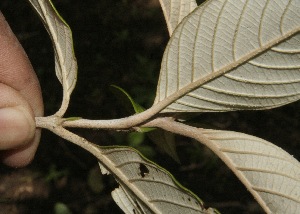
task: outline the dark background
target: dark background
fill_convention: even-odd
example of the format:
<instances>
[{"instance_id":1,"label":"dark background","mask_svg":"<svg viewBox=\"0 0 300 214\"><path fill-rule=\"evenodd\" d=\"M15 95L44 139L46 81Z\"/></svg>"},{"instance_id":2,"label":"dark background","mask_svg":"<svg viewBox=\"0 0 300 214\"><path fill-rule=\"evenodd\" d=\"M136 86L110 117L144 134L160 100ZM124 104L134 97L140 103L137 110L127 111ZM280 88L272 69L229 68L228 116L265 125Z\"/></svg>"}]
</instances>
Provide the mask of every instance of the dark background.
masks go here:
<instances>
[{"instance_id":1,"label":"dark background","mask_svg":"<svg viewBox=\"0 0 300 214\"><path fill-rule=\"evenodd\" d=\"M84 118L101 119L117 118L129 115L119 100L110 89L110 84L115 84L125 89L137 102L146 107L150 107L153 101L163 52L169 38L161 9L157 0L53 0L58 10L70 26L73 32L75 50L79 67L77 85L72 95L71 103L66 116L79 116ZM64 209L73 213L122 213L111 198L110 193L117 185L112 177L100 175L96 159L83 150L63 140L47 131L43 131L40 145L33 163L24 169L12 169L0 165L0 213L56 213L62 213ZM152 160L166 168L185 186L196 194L209 206L217 208L223 213L262 213L252 197L221 161L208 150L198 143L182 137L177 137L177 150L182 164L177 163L163 153L145 136L96 130L81 130L77 129L73 131L99 145L133 145ZM50 40L39 19L26 1L14 0L1 0L0 8L26 51L40 80L45 104L45 115L53 114L60 106L62 90L55 76L54 67L53 52ZM300 101L283 107L267 111L253 111L203 114L196 118L200 123L220 129L240 131L263 138L280 146L299 159L300 155L299 111Z\"/></svg>"}]
</instances>

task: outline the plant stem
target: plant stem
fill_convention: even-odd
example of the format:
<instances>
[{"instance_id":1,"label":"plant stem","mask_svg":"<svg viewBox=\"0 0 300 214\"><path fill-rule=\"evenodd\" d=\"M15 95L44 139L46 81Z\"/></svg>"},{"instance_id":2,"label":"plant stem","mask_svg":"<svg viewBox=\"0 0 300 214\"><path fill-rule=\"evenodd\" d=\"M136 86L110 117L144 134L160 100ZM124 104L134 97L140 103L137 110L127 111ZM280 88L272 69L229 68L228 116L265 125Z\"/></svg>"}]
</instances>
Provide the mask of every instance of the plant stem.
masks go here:
<instances>
[{"instance_id":1,"label":"plant stem","mask_svg":"<svg viewBox=\"0 0 300 214\"><path fill-rule=\"evenodd\" d=\"M157 114L158 110L157 108L151 108L147 110L138 114L133 115L128 117L118 119L102 120L97 120L81 119L73 120L61 119L61 125L64 127L88 128L103 129L113 129L117 130L124 129L130 129L134 127L139 126L149 120L153 115ZM42 127L43 129L43 123L47 122L48 121L42 118L48 118L46 117L36 117L36 126L38 127Z\"/></svg>"}]
</instances>

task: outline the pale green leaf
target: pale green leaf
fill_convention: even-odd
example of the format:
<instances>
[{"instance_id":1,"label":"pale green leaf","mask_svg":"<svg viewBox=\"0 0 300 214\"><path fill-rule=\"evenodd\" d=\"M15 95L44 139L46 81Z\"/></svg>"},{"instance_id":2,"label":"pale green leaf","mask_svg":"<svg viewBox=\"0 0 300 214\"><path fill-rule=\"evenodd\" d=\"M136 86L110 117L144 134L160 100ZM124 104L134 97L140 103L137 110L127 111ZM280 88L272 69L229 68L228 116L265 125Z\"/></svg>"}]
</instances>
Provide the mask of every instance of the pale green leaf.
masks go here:
<instances>
[{"instance_id":1,"label":"pale green leaf","mask_svg":"<svg viewBox=\"0 0 300 214\"><path fill-rule=\"evenodd\" d=\"M124 89L120 87L115 85L110 85L114 88L121 92L127 97L131 104L133 108L135 113L140 113L144 111L145 110L142 106L135 102L133 98L129 95L129 93L124 90Z\"/></svg>"},{"instance_id":2,"label":"pale green leaf","mask_svg":"<svg viewBox=\"0 0 300 214\"><path fill-rule=\"evenodd\" d=\"M197 6L197 4L195 0L160 0L160 3L164 14L168 29L170 35L172 35L173 31L182 20L182 19L195 9Z\"/></svg>"},{"instance_id":3,"label":"pale green leaf","mask_svg":"<svg viewBox=\"0 0 300 214\"><path fill-rule=\"evenodd\" d=\"M280 148L269 142L256 137L236 132L200 129L200 133L206 137L206 144L225 162L248 189L264 209L268 213L300 213L300 164L295 158Z\"/></svg>"},{"instance_id":4,"label":"pale green leaf","mask_svg":"<svg viewBox=\"0 0 300 214\"><path fill-rule=\"evenodd\" d=\"M132 112L131 107L131 105L133 109L135 114L145 111L145 108L143 107L139 104L130 96L128 92L127 92L122 88L118 86L114 85L110 85L116 90L114 91L116 95L122 103L122 107L123 107L126 109L130 108L129 109L129 112ZM138 132L150 132L154 130L155 130L155 128L149 127L140 127L139 129L138 127ZM123 95L124 95L126 96L122 96ZM125 99L123 98L125 97ZM130 104L128 104L129 102ZM129 105L129 107L127 106Z\"/></svg>"},{"instance_id":5,"label":"pale green leaf","mask_svg":"<svg viewBox=\"0 0 300 214\"><path fill-rule=\"evenodd\" d=\"M165 51L163 59L155 103L165 112L201 112L224 111L255 109L266 109L281 106L300 99L300 0L284 0L280 1L262 0L247 0L243 1L227 0L210 0L200 6L184 19L175 30Z\"/></svg>"},{"instance_id":6,"label":"pale green leaf","mask_svg":"<svg viewBox=\"0 0 300 214\"><path fill-rule=\"evenodd\" d=\"M61 108L56 114L58 116L63 116L69 104L70 96L72 92L75 87L77 78L77 62L74 54L73 47L72 33L69 27L56 10L54 6L50 0L29 0L33 7L39 15L43 22L51 38L53 44L55 55L55 67L56 75L63 87L63 100Z\"/></svg>"}]
</instances>

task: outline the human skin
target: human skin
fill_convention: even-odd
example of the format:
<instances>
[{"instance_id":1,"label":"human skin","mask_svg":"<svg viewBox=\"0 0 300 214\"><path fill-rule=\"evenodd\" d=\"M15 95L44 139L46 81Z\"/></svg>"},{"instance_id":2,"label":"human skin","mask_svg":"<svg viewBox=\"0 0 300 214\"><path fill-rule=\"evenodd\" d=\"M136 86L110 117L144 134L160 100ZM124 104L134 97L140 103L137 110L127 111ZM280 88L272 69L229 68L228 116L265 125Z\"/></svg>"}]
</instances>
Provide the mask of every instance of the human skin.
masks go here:
<instances>
[{"instance_id":1,"label":"human skin","mask_svg":"<svg viewBox=\"0 0 300 214\"><path fill-rule=\"evenodd\" d=\"M2 13L0 11L0 161L5 164L12 167L22 167L28 165L33 159L39 143L41 133L41 129L36 129L34 117L43 115L43 102L39 82L27 56L5 19Z\"/></svg>"}]
</instances>

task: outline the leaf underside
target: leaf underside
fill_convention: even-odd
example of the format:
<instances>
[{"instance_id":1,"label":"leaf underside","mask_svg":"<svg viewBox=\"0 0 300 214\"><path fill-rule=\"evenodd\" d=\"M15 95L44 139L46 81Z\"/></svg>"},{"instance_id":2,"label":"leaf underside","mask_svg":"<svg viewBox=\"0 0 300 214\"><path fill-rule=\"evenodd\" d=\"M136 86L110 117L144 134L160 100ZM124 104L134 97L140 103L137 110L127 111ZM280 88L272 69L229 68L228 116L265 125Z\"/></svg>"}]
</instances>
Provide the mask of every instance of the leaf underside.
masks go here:
<instances>
[{"instance_id":1,"label":"leaf underside","mask_svg":"<svg viewBox=\"0 0 300 214\"><path fill-rule=\"evenodd\" d=\"M73 44L72 33L69 27L56 10L54 6L50 0L29 0L33 7L39 15L43 22L45 27L50 35L53 45L55 54L55 67L56 75L63 87L63 100L61 108L57 114L59 116L63 116L69 104L70 96L72 92L75 87L77 79L77 63L74 52L73 48Z\"/></svg>"},{"instance_id":2,"label":"leaf underside","mask_svg":"<svg viewBox=\"0 0 300 214\"><path fill-rule=\"evenodd\" d=\"M217 152L215 151L222 160L228 165L244 184L262 206L268 213L300 213L300 163L292 156L280 148L269 142L256 137L240 133L230 131L208 130L201 129L201 134L207 138L212 147L217 148Z\"/></svg>"},{"instance_id":3,"label":"leaf underside","mask_svg":"<svg viewBox=\"0 0 300 214\"><path fill-rule=\"evenodd\" d=\"M204 209L201 201L194 195L180 186L168 172L149 161L145 159L137 152L133 148L122 147L108 148L103 147L98 148L101 153L102 158L108 159L110 163L110 166L104 166L99 162L102 173L108 173L109 169L114 168L114 172L112 173L120 185L121 186L112 192L112 196L116 202L125 213L176 213L180 214L199 213L214 213L213 209Z\"/></svg>"},{"instance_id":4,"label":"leaf underside","mask_svg":"<svg viewBox=\"0 0 300 214\"><path fill-rule=\"evenodd\" d=\"M197 7L197 4L195 0L160 0L160 3L164 14L168 29L170 36L173 32L177 26L182 20L185 17Z\"/></svg>"},{"instance_id":5,"label":"leaf underside","mask_svg":"<svg viewBox=\"0 0 300 214\"><path fill-rule=\"evenodd\" d=\"M210 0L200 6L184 19L175 30L165 51L162 63L157 93L154 105L161 105L165 112L202 112L225 111L255 109L266 109L281 106L300 99L300 5L299 0L272 1L268 0L248 0L244 1L226 0Z\"/></svg>"}]
</instances>

